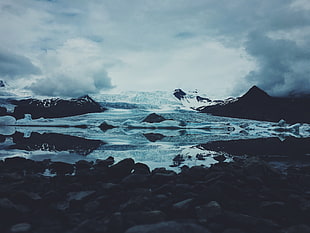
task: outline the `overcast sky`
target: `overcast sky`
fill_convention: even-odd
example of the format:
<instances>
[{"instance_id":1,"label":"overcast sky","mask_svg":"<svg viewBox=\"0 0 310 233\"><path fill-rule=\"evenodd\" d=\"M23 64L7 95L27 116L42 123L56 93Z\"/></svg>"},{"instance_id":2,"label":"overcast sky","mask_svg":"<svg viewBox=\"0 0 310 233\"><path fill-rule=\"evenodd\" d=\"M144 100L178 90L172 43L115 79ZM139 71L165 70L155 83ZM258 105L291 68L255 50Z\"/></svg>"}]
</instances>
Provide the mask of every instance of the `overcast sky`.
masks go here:
<instances>
[{"instance_id":1,"label":"overcast sky","mask_svg":"<svg viewBox=\"0 0 310 233\"><path fill-rule=\"evenodd\" d=\"M219 98L241 94L253 85L257 85L273 95L285 95L289 93L310 93L310 0L304 0L86 0L0 0L0 79L5 80L9 85L31 90L34 95L73 96L103 92L116 92L126 90L142 91L183 89L188 90L196 89L214 98Z\"/></svg>"}]
</instances>

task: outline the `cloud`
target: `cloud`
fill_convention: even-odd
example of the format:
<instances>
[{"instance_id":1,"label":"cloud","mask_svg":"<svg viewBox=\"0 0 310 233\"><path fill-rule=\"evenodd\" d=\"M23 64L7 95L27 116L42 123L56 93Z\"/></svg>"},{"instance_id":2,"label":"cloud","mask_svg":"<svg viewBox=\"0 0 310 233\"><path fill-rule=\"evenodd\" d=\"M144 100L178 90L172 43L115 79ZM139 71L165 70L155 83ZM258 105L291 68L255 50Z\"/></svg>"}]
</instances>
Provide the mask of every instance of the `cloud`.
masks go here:
<instances>
[{"instance_id":1,"label":"cloud","mask_svg":"<svg viewBox=\"0 0 310 233\"><path fill-rule=\"evenodd\" d=\"M75 38L66 41L63 45L54 50L41 54L41 61L45 75L35 80L32 84L27 87L29 89L34 93L39 95L56 96L78 96L86 94L98 93L103 90L108 90L114 87L111 82L111 79L108 75L104 67L104 62L101 56L101 51L99 46L95 42L80 38Z\"/></svg>"},{"instance_id":2,"label":"cloud","mask_svg":"<svg viewBox=\"0 0 310 233\"><path fill-rule=\"evenodd\" d=\"M103 70L95 73L91 73L86 76L82 77L71 76L64 74L59 74L56 76L49 76L38 80L28 87L34 93L38 95L49 96L61 96L76 97L88 94L92 94L97 93L103 90L108 90L113 88L110 77L108 77L107 72Z\"/></svg>"},{"instance_id":3,"label":"cloud","mask_svg":"<svg viewBox=\"0 0 310 233\"><path fill-rule=\"evenodd\" d=\"M259 66L257 70L251 72L245 77L249 82L258 85L272 95L284 95L296 93L310 93L310 46L298 46L297 43L291 40L279 39L272 39L261 33L256 32L249 35L248 40L246 44L247 52L255 58Z\"/></svg>"},{"instance_id":4,"label":"cloud","mask_svg":"<svg viewBox=\"0 0 310 233\"><path fill-rule=\"evenodd\" d=\"M0 3L0 44L14 53L25 57L42 71L42 75L31 77L29 88L36 93L64 94L69 95L70 90L62 90L56 81L66 80L70 83L78 83L79 88L72 90L72 94L81 93L82 85L86 85L84 89L92 92L108 89L115 85L121 89L130 90L134 89L147 90L178 87L201 88L204 92L219 96L232 94L235 88L240 94L245 91L253 84L261 85L273 94L282 95L292 92L308 92L306 75L308 71L309 61L303 51L309 51L310 37L310 5L308 0L272 0L268 1L254 0L236 0L232 1L222 0L181 0L177 2L173 0L135 0L131 1L119 0L110 1L106 0L71 0L65 1L23 0L19 1L3 0ZM60 90L54 92L46 83ZM95 77L97 73L102 74L99 80ZM293 55L283 61L282 56L288 56ZM27 76L25 72L17 77ZM216 46L215 52L211 47Z\"/></svg>"},{"instance_id":5,"label":"cloud","mask_svg":"<svg viewBox=\"0 0 310 233\"><path fill-rule=\"evenodd\" d=\"M21 76L30 75L35 75L40 74L40 69L34 65L32 63L27 57L20 55L15 54L8 51L0 48L0 77L7 80L17 79Z\"/></svg>"}]
</instances>

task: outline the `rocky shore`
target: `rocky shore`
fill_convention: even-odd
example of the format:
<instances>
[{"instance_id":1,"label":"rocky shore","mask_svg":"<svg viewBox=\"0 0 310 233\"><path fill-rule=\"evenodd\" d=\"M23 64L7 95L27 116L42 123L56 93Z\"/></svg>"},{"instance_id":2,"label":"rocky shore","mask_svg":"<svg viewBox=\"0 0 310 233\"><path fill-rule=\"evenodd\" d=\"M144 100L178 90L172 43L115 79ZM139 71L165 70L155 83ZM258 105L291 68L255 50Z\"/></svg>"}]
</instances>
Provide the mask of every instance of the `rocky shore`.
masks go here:
<instances>
[{"instance_id":1,"label":"rocky shore","mask_svg":"<svg viewBox=\"0 0 310 233\"><path fill-rule=\"evenodd\" d=\"M93 233L97 232L118 233L166 233L170 232L214 233L310 233L310 167L290 167L281 172L273 168L266 163L254 157L243 159L238 159L230 163L219 163L208 168L200 167L183 167L181 172L177 173L163 168L158 168L151 171L145 164L135 163L130 157L115 164L112 157L105 160L99 160L95 162L80 161L75 164L68 164L60 162L52 162L48 160L38 162L21 158L8 158L0 163L0 228L3 233L16 232L47 233L57 232L68 233ZM53 174L46 177L47 171Z\"/></svg>"}]
</instances>

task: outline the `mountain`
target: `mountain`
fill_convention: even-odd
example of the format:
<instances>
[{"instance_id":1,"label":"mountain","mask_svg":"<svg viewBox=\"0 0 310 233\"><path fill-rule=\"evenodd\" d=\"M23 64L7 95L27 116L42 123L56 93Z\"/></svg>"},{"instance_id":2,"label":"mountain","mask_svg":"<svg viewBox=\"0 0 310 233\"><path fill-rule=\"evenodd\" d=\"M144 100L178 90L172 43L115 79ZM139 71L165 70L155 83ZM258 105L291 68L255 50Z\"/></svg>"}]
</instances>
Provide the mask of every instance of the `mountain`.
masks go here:
<instances>
[{"instance_id":1,"label":"mountain","mask_svg":"<svg viewBox=\"0 0 310 233\"><path fill-rule=\"evenodd\" d=\"M219 116L220 116L249 119L276 122L280 121L282 119L289 123L310 123L310 113L309 109L310 105L310 98L306 97L292 98L294 97L275 97L269 96L266 92L259 88L254 85L249 91L235 101L211 106L206 106L196 109L199 111L204 113L208 113Z\"/></svg>"},{"instance_id":2,"label":"mountain","mask_svg":"<svg viewBox=\"0 0 310 233\"><path fill-rule=\"evenodd\" d=\"M102 106L87 95L81 97L74 99L67 100L58 98L44 99L42 100L30 98L31 99L13 100L10 101L11 104L15 105L14 111L11 115L17 119L23 119L25 114L31 114L32 119L37 119L42 117L45 118L56 118L65 117L97 112L102 112L106 110Z\"/></svg>"},{"instance_id":3,"label":"mountain","mask_svg":"<svg viewBox=\"0 0 310 233\"><path fill-rule=\"evenodd\" d=\"M212 100L206 97L201 97L203 96L199 95L197 91L187 93L185 92L181 89L175 89L173 94L182 104L182 105L191 109L197 109L202 108L207 106L222 105L232 102L236 101L236 99L231 97L224 100Z\"/></svg>"},{"instance_id":4,"label":"mountain","mask_svg":"<svg viewBox=\"0 0 310 233\"><path fill-rule=\"evenodd\" d=\"M6 86L4 81L2 80L0 80L0 88L2 88Z\"/></svg>"}]
</instances>

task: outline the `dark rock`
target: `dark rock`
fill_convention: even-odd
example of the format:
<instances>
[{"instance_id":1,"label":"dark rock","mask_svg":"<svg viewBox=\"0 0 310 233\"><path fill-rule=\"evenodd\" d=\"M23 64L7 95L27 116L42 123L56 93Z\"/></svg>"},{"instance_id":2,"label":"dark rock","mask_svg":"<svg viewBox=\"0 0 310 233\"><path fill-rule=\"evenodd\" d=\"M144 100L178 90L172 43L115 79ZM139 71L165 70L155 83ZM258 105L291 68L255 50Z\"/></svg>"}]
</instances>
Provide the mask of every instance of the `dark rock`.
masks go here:
<instances>
[{"instance_id":1,"label":"dark rock","mask_svg":"<svg viewBox=\"0 0 310 233\"><path fill-rule=\"evenodd\" d=\"M72 174L74 171L74 166L72 164L61 162L54 162L50 164L49 168L51 171L51 173L56 173L58 175Z\"/></svg>"},{"instance_id":2,"label":"dark rock","mask_svg":"<svg viewBox=\"0 0 310 233\"><path fill-rule=\"evenodd\" d=\"M15 233L24 233L31 232L31 228L32 228L31 224L27 223L18 223L20 224L16 224L11 227L10 232Z\"/></svg>"},{"instance_id":3,"label":"dark rock","mask_svg":"<svg viewBox=\"0 0 310 233\"><path fill-rule=\"evenodd\" d=\"M106 168L114 164L115 161L113 157L109 156L108 158L104 160L100 159L97 159L95 164L94 167L97 168Z\"/></svg>"},{"instance_id":4,"label":"dark rock","mask_svg":"<svg viewBox=\"0 0 310 233\"><path fill-rule=\"evenodd\" d=\"M270 218L273 218L280 219L286 216L287 215L285 203L278 201L279 202L273 201L271 202L265 201L261 203L260 208L260 209L262 216Z\"/></svg>"},{"instance_id":5,"label":"dark rock","mask_svg":"<svg viewBox=\"0 0 310 233\"><path fill-rule=\"evenodd\" d=\"M279 175L278 171L277 171L270 166L270 165L265 162L254 157L246 160L245 159L244 170L245 174L248 175L256 177L260 177L277 176Z\"/></svg>"},{"instance_id":6,"label":"dark rock","mask_svg":"<svg viewBox=\"0 0 310 233\"><path fill-rule=\"evenodd\" d=\"M0 105L0 116L4 116L8 114L7 111L8 110L4 107L1 107Z\"/></svg>"},{"instance_id":7,"label":"dark rock","mask_svg":"<svg viewBox=\"0 0 310 233\"><path fill-rule=\"evenodd\" d=\"M109 170L109 175L110 173L111 177L118 178L123 178L131 173L134 168L135 163L133 159L129 158L127 158L110 167Z\"/></svg>"},{"instance_id":8,"label":"dark rock","mask_svg":"<svg viewBox=\"0 0 310 233\"><path fill-rule=\"evenodd\" d=\"M135 163L134 168L134 169L133 173L138 174L150 174L150 169L146 164L140 163Z\"/></svg>"},{"instance_id":9,"label":"dark rock","mask_svg":"<svg viewBox=\"0 0 310 233\"><path fill-rule=\"evenodd\" d=\"M42 117L45 118L55 118L72 116L84 114L89 113L102 112L106 110L102 106L87 95L76 99L67 100L59 99L59 98L39 100L37 99L32 99L16 100L10 101L16 106L14 110L13 115L16 119L23 119L25 114L31 114L32 119L37 119Z\"/></svg>"},{"instance_id":10,"label":"dark rock","mask_svg":"<svg viewBox=\"0 0 310 233\"><path fill-rule=\"evenodd\" d=\"M77 201L83 201L91 197L95 192L96 191L91 190L89 191L85 191L73 192L69 192L67 195L67 200L70 201L74 200Z\"/></svg>"},{"instance_id":11,"label":"dark rock","mask_svg":"<svg viewBox=\"0 0 310 233\"><path fill-rule=\"evenodd\" d=\"M10 200L14 201L14 203L24 204L27 205L31 205L35 204L35 202L42 200L42 197L37 193L22 191L16 191L10 195Z\"/></svg>"},{"instance_id":12,"label":"dark rock","mask_svg":"<svg viewBox=\"0 0 310 233\"><path fill-rule=\"evenodd\" d=\"M165 221L166 217L166 215L161 211L157 210L154 210L150 211L141 211L124 213L123 216L124 223L126 227L126 228L137 225L147 224L151 224L160 222Z\"/></svg>"},{"instance_id":13,"label":"dark rock","mask_svg":"<svg viewBox=\"0 0 310 233\"><path fill-rule=\"evenodd\" d=\"M303 225L298 225L292 226L288 228L285 231L284 229L284 233L310 233L310 227L309 225L301 224Z\"/></svg>"},{"instance_id":14,"label":"dark rock","mask_svg":"<svg viewBox=\"0 0 310 233\"><path fill-rule=\"evenodd\" d=\"M233 228L229 228L231 229L227 229L222 232L224 233L245 233L245 232L239 229Z\"/></svg>"},{"instance_id":15,"label":"dark rock","mask_svg":"<svg viewBox=\"0 0 310 233\"><path fill-rule=\"evenodd\" d=\"M111 129L116 128L116 126L110 125L108 123L104 122L101 124L100 124L99 128L103 131L105 131Z\"/></svg>"},{"instance_id":16,"label":"dark rock","mask_svg":"<svg viewBox=\"0 0 310 233\"><path fill-rule=\"evenodd\" d=\"M44 172L44 171L46 167L44 163L42 162L36 162L32 160L27 159L20 157L13 157L11 158L6 158L5 161L5 165L11 169L17 172L22 172L24 171L30 173L37 173Z\"/></svg>"},{"instance_id":17,"label":"dark rock","mask_svg":"<svg viewBox=\"0 0 310 233\"><path fill-rule=\"evenodd\" d=\"M84 170L82 171L89 171L93 165L93 162L91 162L84 160L80 160L75 163L76 172Z\"/></svg>"},{"instance_id":18,"label":"dark rock","mask_svg":"<svg viewBox=\"0 0 310 233\"><path fill-rule=\"evenodd\" d=\"M141 122L155 123L159 123L166 120L165 118L155 113L153 113L149 115Z\"/></svg>"},{"instance_id":19,"label":"dark rock","mask_svg":"<svg viewBox=\"0 0 310 233\"><path fill-rule=\"evenodd\" d=\"M183 156L184 155L179 154L177 155L173 158L173 165L171 166L175 167L180 166L185 160Z\"/></svg>"},{"instance_id":20,"label":"dark rock","mask_svg":"<svg viewBox=\"0 0 310 233\"><path fill-rule=\"evenodd\" d=\"M1 222L2 220L4 224L14 223L12 222L18 221L20 220L23 214L29 211L26 207L22 205L18 205L6 198L0 198L0 210Z\"/></svg>"},{"instance_id":21,"label":"dark rock","mask_svg":"<svg viewBox=\"0 0 310 233\"><path fill-rule=\"evenodd\" d=\"M175 178L176 174L177 173L171 172L167 173L163 172L155 172L155 174L153 170L152 174L153 173L151 177L152 183L158 184L162 183L166 183Z\"/></svg>"},{"instance_id":22,"label":"dark rock","mask_svg":"<svg viewBox=\"0 0 310 233\"><path fill-rule=\"evenodd\" d=\"M264 232L268 233L275 232L279 229L279 225L278 225L272 221L255 217L248 215L229 211L225 211L221 220L221 223L227 226L244 230L254 232L254 230L258 232Z\"/></svg>"},{"instance_id":23,"label":"dark rock","mask_svg":"<svg viewBox=\"0 0 310 233\"><path fill-rule=\"evenodd\" d=\"M191 206L193 202L193 199L191 198L175 203L174 205L173 203L173 209L174 207L175 211L184 211L188 210Z\"/></svg>"},{"instance_id":24,"label":"dark rock","mask_svg":"<svg viewBox=\"0 0 310 233\"><path fill-rule=\"evenodd\" d=\"M170 221L168 222L162 222L154 224L146 225L140 225L132 227L125 232L128 233L177 233L189 233L187 232L196 233L209 233L209 231L205 228L196 224L192 223L188 223L184 222L180 223L174 221Z\"/></svg>"},{"instance_id":25,"label":"dark rock","mask_svg":"<svg viewBox=\"0 0 310 233\"><path fill-rule=\"evenodd\" d=\"M131 174L127 176L122 180L122 184L128 186L135 186L140 185L140 186L144 184L148 181L148 175L144 174Z\"/></svg>"},{"instance_id":26,"label":"dark rock","mask_svg":"<svg viewBox=\"0 0 310 233\"><path fill-rule=\"evenodd\" d=\"M94 201L90 201L84 204L83 209L85 212L92 213L96 211L102 206L99 205L101 205L99 201L95 200Z\"/></svg>"},{"instance_id":27,"label":"dark rock","mask_svg":"<svg viewBox=\"0 0 310 233\"><path fill-rule=\"evenodd\" d=\"M217 202L216 201L212 201L207 204L208 205L197 206L196 208L196 212L197 218L198 218L200 222L207 222L207 221L216 217L217 217L222 214L222 209L221 205Z\"/></svg>"},{"instance_id":28,"label":"dark rock","mask_svg":"<svg viewBox=\"0 0 310 233\"><path fill-rule=\"evenodd\" d=\"M155 142L161 140L165 137L164 135L157 133L145 133L147 134L142 134L151 142Z\"/></svg>"},{"instance_id":29,"label":"dark rock","mask_svg":"<svg viewBox=\"0 0 310 233\"><path fill-rule=\"evenodd\" d=\"M227 158L223 155L222 154L218 155L214 157L213 157L216 161L220 162L224 162L226 159Z\"/></svg>"}]
</instances>

